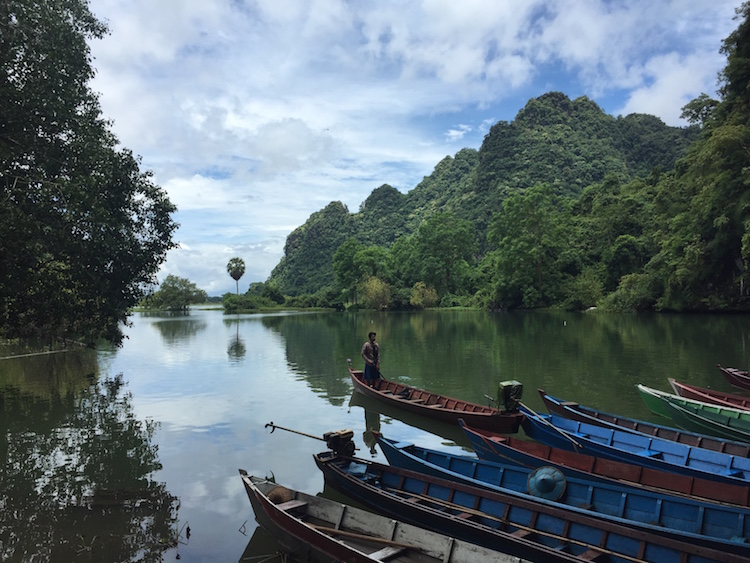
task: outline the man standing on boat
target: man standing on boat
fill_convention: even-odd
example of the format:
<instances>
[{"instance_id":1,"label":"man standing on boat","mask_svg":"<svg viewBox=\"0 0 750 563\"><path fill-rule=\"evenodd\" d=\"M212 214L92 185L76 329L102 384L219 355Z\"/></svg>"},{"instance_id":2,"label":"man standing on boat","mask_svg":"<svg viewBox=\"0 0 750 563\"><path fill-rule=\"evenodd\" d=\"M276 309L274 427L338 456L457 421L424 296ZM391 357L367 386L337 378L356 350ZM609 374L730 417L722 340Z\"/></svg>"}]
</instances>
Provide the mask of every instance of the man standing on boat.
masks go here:
<instances>
[{"instance_id":1,"label":"man standing on boat","mask_svg":"<svg viewBox=\"0 0 750 563\"><path fill-rule=\"evenodd\" d=\"M380 364L379 353L379 347L376 341L376 333L371 331L368 335L368 340L364 344L361 351L361 355L365 361L364 377L364 381L367 385L372 387L376 381L380 378L379 368Z\"/></svg>"}]
</instances>

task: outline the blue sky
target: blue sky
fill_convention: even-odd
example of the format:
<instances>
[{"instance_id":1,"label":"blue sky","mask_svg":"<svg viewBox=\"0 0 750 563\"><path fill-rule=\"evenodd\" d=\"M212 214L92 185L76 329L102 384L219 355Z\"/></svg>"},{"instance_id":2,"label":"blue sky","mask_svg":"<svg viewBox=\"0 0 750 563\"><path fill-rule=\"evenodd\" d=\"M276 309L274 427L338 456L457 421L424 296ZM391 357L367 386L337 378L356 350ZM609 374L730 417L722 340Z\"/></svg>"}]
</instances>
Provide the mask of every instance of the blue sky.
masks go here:
<instances>
[{"instance_id":1,"label":"blue sky","mask_svg":"<svg viewBox=\"0 0 750 563\"><path fill-rule=\"evenodd\" d=\"M251 282L265 281L282 256L286 235L332 201L341 201L354 213L374 188L387 183L405 193L417 185L441 159L466 147L478 148L492 123L513 120L529 99L555 90L574 98L585 94L609 114L652 113L669 125L682 126L680 108L703 92L716 97L717 77L727 61L719 52L723 40L736 28L735 11L741 2L720 0L565 0L360 1L316 0L91 0L91 11L110 26L110 35L91 44L97 74L92 87L100 94L103 111L123 145L142 157L142 168L149 169L177 207L179 249L171 250L158 279L173 274L190 279L212 296L235 290L225 266L231 257L241 257L248 267L239 287L243 292Z\"/></svg>"}]
</instances>

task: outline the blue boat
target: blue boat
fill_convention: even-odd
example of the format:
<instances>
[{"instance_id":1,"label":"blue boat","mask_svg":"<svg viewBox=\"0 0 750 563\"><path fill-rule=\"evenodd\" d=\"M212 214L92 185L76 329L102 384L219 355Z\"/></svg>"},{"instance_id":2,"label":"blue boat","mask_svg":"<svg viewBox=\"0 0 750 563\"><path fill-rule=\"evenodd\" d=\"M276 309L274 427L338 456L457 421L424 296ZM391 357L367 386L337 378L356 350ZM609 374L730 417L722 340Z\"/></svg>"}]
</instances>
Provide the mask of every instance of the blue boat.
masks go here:
<instances>
[{"instance_id":1,"label":"blue boat","mask_svg":"<svg viewBox=\"0 0 750 563\"><path fill-rule=\"evenodd\" d=\"M721 483L750 486L750 459L723 453L636 433L611 429L568 419L552 414L546 415L536 413L522 406L525 416L523 428L526 435L548 445L591 455L697 477Z\"/></svg>"},{"instance_id":2,"label":"blue boat","mask_svg":"<svg viewBox=\"0 0 750 563\"><path fill-rule=\"evenodd\" d=\"M626 563L643 562L666 563L693 563L750 561L747 557L675 539L662 534L624 526L613 521L572 511L538 500L467 485L367 460L342 456L328 451L314 456L316 463L323 473L326 484L361 504L391 517L486 547L502 546L504 552L536 561L595 561L599 563Z\"/></svg>"},{"instance_id":3,"label":"blue boat","mask_svg":"<svg viewBox=\"0 0 750 563\"><path fill-rule=\"evenodd\" d=\"M479 458L500 463L509 463L532 469L552 465L569 475L600 482L632 485L638 488L674 495L695 497L714 503L730 504L742 507L747 511L750 506L750 487L738 485L719 484L714 481L624 462L593 456L578 452L554 447L532 440L526 440L470 427L463 420L459 420L459 424L475 453Z\"/></svg>"},{"instance_id":4,"label":"blue boat","mask_svg":"<svg viewBox=\"0 0 750 563\"><path fill-rule=\"evenodd\" d=\"M564 400L547 394L543 389L537 389L547 409L550 413L569 419L614 429L639 433L702 448L726 453L742 457L750 457L750 444L747 443L662 425L609 413L571 401Z\"/></svg>"},{"instance_id":5,"label":"blue boat","mask_svg":"<svg viewBox=\"0 0 750 563\"><path fill-rule=\"evenodd\" d=\"M608 484L565 474L559 469L549 466L532 469L424 448L408 442L400 442L378 435L378 444L391 465L437 477L503 492L519 497L556 505L567 510L614 521L625 526L642 529L713 548L750 556L750 511L736 506L725 506L693 499L652 492L623 485Z\"/></svg>"}]
</instances>

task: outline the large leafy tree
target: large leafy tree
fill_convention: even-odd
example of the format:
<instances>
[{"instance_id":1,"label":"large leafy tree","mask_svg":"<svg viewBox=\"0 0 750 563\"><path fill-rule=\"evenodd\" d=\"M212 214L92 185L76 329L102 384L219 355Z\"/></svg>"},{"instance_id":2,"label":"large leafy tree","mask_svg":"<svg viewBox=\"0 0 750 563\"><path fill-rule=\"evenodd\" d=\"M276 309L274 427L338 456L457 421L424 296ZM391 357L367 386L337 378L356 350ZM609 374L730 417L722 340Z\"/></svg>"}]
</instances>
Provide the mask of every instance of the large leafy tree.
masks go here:
<instances>
[{"instance_id":1,"label":"large leafy tree","mask_svg":"<svg viewBox=\"0 0 750 563\"><path fill-rule=\"evenodd\" d=\"M435 288L440 295L447 293L458 293L463 291L473 260L475 245L475 233L473 225L467 220L457 219L451 212L443 212L435 215L420 225L415 238L416 257L421 275L421 281Z\"/></svg>"},{"instance_id":2,"label":"large leafy tree","mask_svg":"<svg viewBox=\"0 0 750 563\"><path fill-rule=\"evenodd\" d=\"M502 211L494 218L489 231L489 240L498 247L487 259L491 261L494 278L496 302L507 307L536 307L549 305L554 302L561 287L561 259L567 246L565 240L567 229L565 225L562 199L554 194L552 186L541 184L527 190L513 194L503 204Z\"/></svg>"},{"instance_id":3,"label":"large leafy tree","mask_svg":"<svg viewBox=\"0 0 750 563\"><path fill-rule=\"evenodd\" d=\"M147 305L151 308L166 310L187 310L190 304L206 302L208 298L206 292L198 288L196 284L188 279L169 274L161 284L158 290L147 300Z\"/></svg>"},{"instance_id":4,"label":"large leafy tree","mask_svg":"<svg viewBox=\"0 0 750 563\"><path fill-rule=\"evenodd\" d=\"M154 184L149 173L140 171L140 162L129 150L120 148L102 115L96 94L88 87L94 71L86 39L101 38L107 28L90 13L87 0L8 0L0 5L0 136L0 334L7 337L83 338L90 342L101 336L116 343L122 339L121 325L127 321L128 310L141 299L170 249L176 246L171 237L177 226L170 216L176 210L162 189Z\"/></svg>"}]
</instances>

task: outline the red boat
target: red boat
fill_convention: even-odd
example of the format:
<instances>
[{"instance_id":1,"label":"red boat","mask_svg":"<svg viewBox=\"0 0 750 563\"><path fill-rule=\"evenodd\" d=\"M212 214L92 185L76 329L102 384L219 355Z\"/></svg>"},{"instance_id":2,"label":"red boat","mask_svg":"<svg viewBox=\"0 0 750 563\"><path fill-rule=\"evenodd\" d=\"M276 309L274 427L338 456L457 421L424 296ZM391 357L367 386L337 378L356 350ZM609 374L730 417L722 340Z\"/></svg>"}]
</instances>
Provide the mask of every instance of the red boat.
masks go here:
<instances>
[{"instance_id":1,"label":"red boat","mask_svg":"<svg viewBox=\"0 0 750 563\"><path fill-rule=\"evenodd\" d=\"M373 387L364 382L362 370L356 370L349 366L349 373L355 390L367 396L373 397L400 408L430 418L453 424L458 424L458 419L462 418L471 426L505 434L516 433L524 417L518 410L501 410L491 406L474 403L440 395L383 378L378 379Z\"/></svg>"},{"instance_id":2,"label":"red boat","mask_svg":"<svg viewBox=\"0 0 750 563\"><path fill-rule=\"evenodd\" d=\"M746 397L735 394L723 392L691 385L679 382L672 378L668 378L669 383L676 394L682 397L720 406L750 410L750 397Z\"/></svg>"},{"instance_id":3,"label":"red boat","mask_svg":"<svg viewBox=\"0 0 750 563\"><path fill-rule=\"evenodd\" d=\"M734 368L724 367L719 364L716 365L729 383L733 386L741 389L750 390L750 372Z\"/></svg>"}]
</instances>

